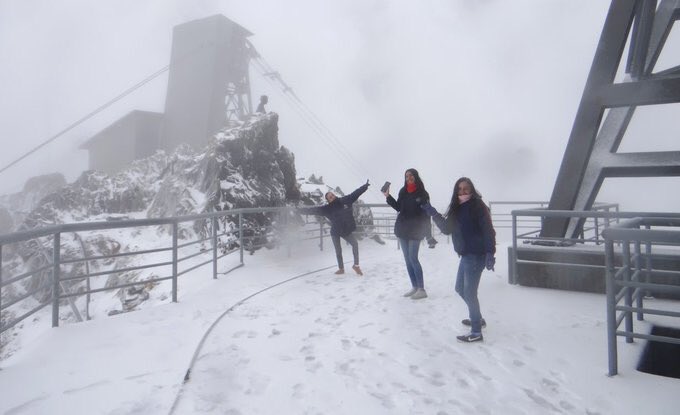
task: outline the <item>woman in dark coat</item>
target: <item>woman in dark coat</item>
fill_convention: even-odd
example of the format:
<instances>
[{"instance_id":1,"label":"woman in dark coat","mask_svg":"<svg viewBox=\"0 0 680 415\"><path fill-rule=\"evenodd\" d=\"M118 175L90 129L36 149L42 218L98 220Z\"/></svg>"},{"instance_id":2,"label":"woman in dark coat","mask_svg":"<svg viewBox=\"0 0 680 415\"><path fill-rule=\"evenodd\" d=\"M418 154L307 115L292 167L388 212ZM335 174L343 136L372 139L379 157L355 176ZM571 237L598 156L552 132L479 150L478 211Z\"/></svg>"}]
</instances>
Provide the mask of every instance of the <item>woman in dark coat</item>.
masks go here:
<instances>
[{"instance_id":1,"label":"woman in dark coat","mask_svg":"<svg viewBox=\"0 0 680 415\"><path fill-rule=\"evenodd\" d=\"M482 317L478 297L478 289L483 269L493 270L495 262L495 231L492 224L489 210L469 178L463 177L456 181L448 210L445 217L441 215L429 204L423 205L423 209L431 216L436 224L444 234L451 234L455 252L461 257L456 280L455 290L464 299L469 311L469 319L464 319L462 323L471 327L470 334L457 336L458 341L471 342L483 341L482 328L486 323Z\"/></svg>"},{"instance_id":2,"label":"woman in dark coat","mask_svg":"<svg viewBox=\"0 0 680 415\"><path fill-rule=\"evenodd\" d=\"M418 254L421 240L430 233L430 219L420 206L429 202L429 196L416 169L406 169L404 187L400 189L398 196L396 200L389 194L389 188L384 194L389 205L399 212L394 227L395 234L399 240L400 246L403 252L409 277L411 281L412 289L405 293L404 297L410 297L415 300L428 297L424 288L423 271L418 258Z\"/></svg>"},{"instance_id":3,"label":"woman in dark coat","mask_svg":"<svg viewBox=\"0 0 680 415\"><path fill-rule=\"evenodd\" d=\"M338 198L333 192L326 192L325 197L328 204L322 206L297 209L303 214L323 216L329 219L331 226L331 236L335 250L338 265L338 269L334 274L344 274L344 266L340 238L342 238L352 246L354 264L352 268L359 275L363 275L362 271L359 265L358 241L351 233L356 229L356 225L353 214L353 209L352 205L368 188L369 184L368 181L366 183L347 196Z\"/></svg>"}]
</instances>

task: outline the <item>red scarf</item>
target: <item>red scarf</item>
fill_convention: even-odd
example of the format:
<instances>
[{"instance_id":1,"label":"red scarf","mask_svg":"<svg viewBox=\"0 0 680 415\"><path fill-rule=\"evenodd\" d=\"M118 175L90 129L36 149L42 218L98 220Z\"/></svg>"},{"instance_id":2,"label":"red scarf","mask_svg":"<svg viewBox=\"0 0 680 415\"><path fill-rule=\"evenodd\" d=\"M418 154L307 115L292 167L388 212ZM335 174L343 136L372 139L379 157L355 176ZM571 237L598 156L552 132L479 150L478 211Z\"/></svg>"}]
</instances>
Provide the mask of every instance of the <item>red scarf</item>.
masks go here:
<instances>
[{"instance_id":1,"label":"red scarf","mask_svg":"<svg viewBox=\"0 0 680 415\"><path fill-rule=\"evenodd\" d=\"M408 193L412 193L416 191L417 187L418 186L414 183L408 183L407 182L406 189Z\"/></svg>"}]
</instances>

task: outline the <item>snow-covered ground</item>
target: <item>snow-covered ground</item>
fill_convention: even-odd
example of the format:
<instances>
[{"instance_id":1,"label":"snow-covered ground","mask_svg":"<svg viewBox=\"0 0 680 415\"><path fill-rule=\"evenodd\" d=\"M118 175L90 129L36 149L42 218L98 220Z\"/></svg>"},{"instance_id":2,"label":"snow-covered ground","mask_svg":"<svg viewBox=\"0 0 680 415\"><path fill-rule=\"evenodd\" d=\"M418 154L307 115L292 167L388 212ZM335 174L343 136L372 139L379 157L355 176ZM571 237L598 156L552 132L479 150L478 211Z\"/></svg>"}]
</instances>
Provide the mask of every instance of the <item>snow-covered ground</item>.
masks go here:
<instances>
[{"instance_id":1,"label":"snow-covered ground","mask_svg":"<svg viewBox=\"0 0 680 415\"><path fill-rule=\"evenodd\" d=\"M332 249L320 252L310 243L293 247L290 259L285 250L261 251L246 257L246 266L213 281L209 265L180 278L180 303L165 303L133 312L44 331L0 365L0 412L4 414L373 414L677 414L680 380L645 374L634 370L645 342L626 343L619 339L619 376L607 377L607 354L605 334L605 297L598 295L508 285L506 247L500 245L496 272L484 272L480 290L481 307L487 323L484 343L461 344L454 337L467 331L459 322L468 315L462 301L452 290L458 259L443 239L435 250L421 249L428 298L416 301L401 296L410 286L401 254L393 240L382 246L366 239L360 243L363 278L351 273L336 277ZM195 359L188 381L183 382L188 368ZM226 261L220 266L225 270L233 266ZM346 260L352 255L345 247ZM662 317L649 317L653 323Z\"/></svg>"}]
</instances>

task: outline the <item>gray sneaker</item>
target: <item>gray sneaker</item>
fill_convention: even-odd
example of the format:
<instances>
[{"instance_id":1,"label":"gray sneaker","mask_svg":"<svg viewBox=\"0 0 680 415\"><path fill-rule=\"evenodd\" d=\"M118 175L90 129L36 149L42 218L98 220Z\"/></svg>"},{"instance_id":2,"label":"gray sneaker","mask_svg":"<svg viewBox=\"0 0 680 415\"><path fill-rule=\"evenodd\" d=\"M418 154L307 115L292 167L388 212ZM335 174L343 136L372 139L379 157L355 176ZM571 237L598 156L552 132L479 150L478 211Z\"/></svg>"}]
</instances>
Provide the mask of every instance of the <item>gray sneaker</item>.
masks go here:
<instances>
[{"instance_id":1,"label":"gray sneaker","mask_svg":"<svg viewBox=\"0 0 680 415\"><path fill-rule=\"evenodd\" d=\"M420 299L426 298L427 296L427 294L425 290L421 288L420 287L412 296L411 294L411 299L415 300Z\"/></svg>"},{"instance_id":2,"label":"gray sneaker","mask_svg":"<svg viewBox=\"0 0 680 415\"><path fill-rule=\"evenodd\" d=\"M410 297L416 293L417 292L417 288L414 287L409 291L402 296L406 297Z\"/></svg>"}]
</instances>

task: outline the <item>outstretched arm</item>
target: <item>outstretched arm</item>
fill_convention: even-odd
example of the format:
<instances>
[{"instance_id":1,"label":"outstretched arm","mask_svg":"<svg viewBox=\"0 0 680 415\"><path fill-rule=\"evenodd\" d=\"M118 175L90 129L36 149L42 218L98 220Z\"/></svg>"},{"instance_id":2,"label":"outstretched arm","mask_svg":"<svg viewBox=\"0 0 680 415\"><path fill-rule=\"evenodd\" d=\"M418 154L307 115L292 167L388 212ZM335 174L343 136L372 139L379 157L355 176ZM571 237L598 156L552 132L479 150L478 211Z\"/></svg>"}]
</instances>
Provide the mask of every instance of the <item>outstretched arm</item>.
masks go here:
<instances>
[{"instance_id":1,"label":"outstretched arm","mask_svg":"<svg viewBox=\"0 0 680 415\"><path fill-rule=\"evenodd\" d=\"M429 216L430 216L441 232L447 235L451 234L453 230L452 227L452 222L443 217L428 201L420 206Z\"/></svg>"},{"instance_id":2,"label":"outstretched arm","mask_svg":"<svg viewBox=\"0 0 680 415\"><path fill-rule=\"evenodd\" d=\"M353 203L368 189L369 185L370 185L368 181L365 184L358 188L350 194L344 198L350 203Z\"/></svg>"},{"instance_id":3,"label":"outstretched arm","mask_svg":"<svg viewBox=\"0 0 680 415\"><path fill-rule=\"evenodd\" d=\"M324 206L308 207L301 207L297 208L298 212L304 215L312 215L325 216L325 204Z\"/></svg>"}]
</instances>

